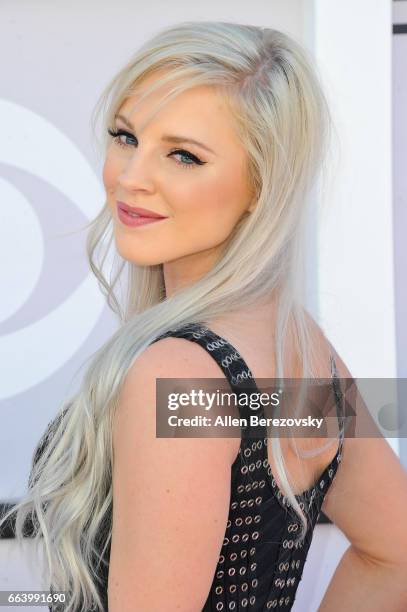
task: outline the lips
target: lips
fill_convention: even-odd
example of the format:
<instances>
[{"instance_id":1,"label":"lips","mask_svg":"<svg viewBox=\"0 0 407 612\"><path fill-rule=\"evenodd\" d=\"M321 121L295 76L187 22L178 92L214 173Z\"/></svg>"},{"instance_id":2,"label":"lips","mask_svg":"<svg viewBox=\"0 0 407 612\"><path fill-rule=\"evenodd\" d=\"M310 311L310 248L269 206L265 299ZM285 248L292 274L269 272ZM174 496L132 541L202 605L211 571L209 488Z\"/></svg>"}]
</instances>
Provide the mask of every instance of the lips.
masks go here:
<instances>
[{"instance_id":1,"label":"lips","mask_svg":"<svg viewBox=\"0 0 407 612\"><path fill-rule=\"evenodd\" d=\"M139 207L134 207L130 206L123 202L117 201L118 208L128 213L134 213L142 217L147 218L162 219L167 217L154 212L150 210Z\"/></svg>"}]
</instances>

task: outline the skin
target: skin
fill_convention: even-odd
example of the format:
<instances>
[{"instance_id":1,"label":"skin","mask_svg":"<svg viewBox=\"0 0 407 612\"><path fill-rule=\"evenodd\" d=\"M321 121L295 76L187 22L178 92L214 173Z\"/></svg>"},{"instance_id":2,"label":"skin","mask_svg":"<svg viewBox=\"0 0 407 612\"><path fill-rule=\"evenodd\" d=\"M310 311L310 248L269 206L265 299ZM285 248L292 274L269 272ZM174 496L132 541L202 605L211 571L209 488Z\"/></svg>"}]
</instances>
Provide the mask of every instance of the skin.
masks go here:
<instances>
[{"instance_id":1,"label":"skin","mask_svg":"<svg viewBox=\"0 0 407 612\"><path fill-rule=\"evenodd\" d=\"M167 297L182 287L198 279L211 269L219 256L226 241L239 219L253 208L247 170L247 154L238 140L230 109L217 91L211 86L200 86L181 93L162 108L151 119L149 116L168 86L163 86L135 107L139 94L157 76L151 75L140 83L132 96L126 100L117 113L124 116L134 128L130 129L123 120L116 118L114 128L128 132L109 144L103 171L103 179L109 207L112 212L117 250L123 258L142 266L162 263ZM120 221L117 214L117 199L133 206L139 206L168 217L162 221L138 227L128 227ZM208 147L211 152L195 144L162 142L163 134L179 135L196 140ZM185 151L205 162L201 165L194 162Z\"/></svg>"}]
</instances>

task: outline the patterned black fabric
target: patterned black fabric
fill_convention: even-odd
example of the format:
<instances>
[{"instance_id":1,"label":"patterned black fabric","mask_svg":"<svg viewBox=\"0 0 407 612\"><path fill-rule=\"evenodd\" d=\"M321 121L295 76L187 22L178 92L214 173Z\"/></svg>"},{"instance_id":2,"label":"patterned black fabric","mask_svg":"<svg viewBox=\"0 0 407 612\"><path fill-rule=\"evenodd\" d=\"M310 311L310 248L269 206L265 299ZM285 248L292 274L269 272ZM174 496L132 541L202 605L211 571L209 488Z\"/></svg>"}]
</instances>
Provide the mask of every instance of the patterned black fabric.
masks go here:
<instances>
[{"instance_id":1,"label":"patterned black fabric","mask_svg":"<svg viewBox=\"0 0 407 612\"><path fill-rule=\"evenodd\" d=\"M231 494L229 512L224 538L209 594L201 612L242 611L258 612L271 609L291 610L324 497L335 475L341 459L344 427L340 409L341 394L334 360L331 356L332 381L337 405L337 413L340 424L340 437L338 450L334 458L325 469L314 486L303 493L306 507L300 495L296 496L302 509L306 510L311 521L303 544L293 542L300 529L300 524L290 507L289 501L280 490L273 476L267 457L267 429L262 427L256 428L256 436L242 428L239 452L231 468ZM154 342L166 337L179 337L198 343L211 355L221 368L233 391L238 394L243 390L258 390L251 371L236 349L227 341L202 324L190 324L161 335ZM107 594L110 542L106 549L99 575L100 582L98 589L106 612L108 608ZM99 552L103 547L111 518L111 507L97 545ZM41 453L53 429L50 425L35 458ZM239 406L240 417L249 418L249 406ZM260 407L259 416L264 416Z\"/></svg>"},{"instance_id":2,"label":"patterned black fabric","mask_svg":"<svg viewBox=\"0 0 407 612\"><path fill-rule=\"evenodd\" d=\"M267 455L267 429L263 430L258 438L249 437L248 432L243 431L238 455L231 468L231 495L229 512L224 539L210 591L202 612L223 611L243 611L258 612L271 609L291 610L293 604L324 497L334 477L341 459L343 440L343 418L340 412L340 402L336 401L341 434L337 453L313 486L303 493L304 501L300 495L295 496L301 508L309 512L310 523L304 543L298 545L294 541L299 532L300 524L294 513L289 511L290 503L280 490L272 474ZM190 326L164 334L159 338L173 336L187 339L198 343L213 357L221 368L233 390L238 393L241 386L258 390L250 370L236 349L228 342L203 325ZM331 356L331 369L336 400L340 399L335 361ZM239 406L241 418L248 418L248 406Z\"/></svg>"}]
</instances>

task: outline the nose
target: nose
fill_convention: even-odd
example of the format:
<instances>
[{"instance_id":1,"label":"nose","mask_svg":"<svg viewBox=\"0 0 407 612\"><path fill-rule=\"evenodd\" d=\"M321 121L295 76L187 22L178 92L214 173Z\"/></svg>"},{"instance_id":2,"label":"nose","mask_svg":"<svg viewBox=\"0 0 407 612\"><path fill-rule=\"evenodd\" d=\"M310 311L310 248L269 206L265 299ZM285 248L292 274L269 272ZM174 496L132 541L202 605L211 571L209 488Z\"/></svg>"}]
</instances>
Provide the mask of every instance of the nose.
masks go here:
<instances>
[{"instance_id":1,"label":"nose","mask_svg":"<svg viewBox=\"0 0 407 612\"><path fill-rule=\"evenodd\" d=\"M152 163L147 160L146 156L141 153L138 149L128 158L124 166L117 179L120 185L125 189L131 191L138 190L140 189L150 191L153 189L152 171Z\"/></svg>"}]
</instances>

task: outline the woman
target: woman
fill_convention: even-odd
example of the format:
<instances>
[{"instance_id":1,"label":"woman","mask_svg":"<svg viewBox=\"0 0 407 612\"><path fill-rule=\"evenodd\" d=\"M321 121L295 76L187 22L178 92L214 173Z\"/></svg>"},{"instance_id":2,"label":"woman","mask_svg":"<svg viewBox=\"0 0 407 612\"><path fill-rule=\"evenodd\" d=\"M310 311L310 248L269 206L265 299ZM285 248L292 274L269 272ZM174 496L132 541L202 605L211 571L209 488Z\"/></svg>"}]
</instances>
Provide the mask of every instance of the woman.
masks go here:
<instances>
[{"instance_id":1,"label":"woman","mask_svg":"<svg viewBox=\"0 0 407 612\"><path fill-rule=\"evenodd\" d=\"M351 378L349 371L302 305L303 245L307 215L306 198L323 160L330 117L314 70L300 46L280 31L221 22L190 22L167 28L148 41L109 84L101 101L107 103L105 122L108 137L103 175L107 202L92 224L88 244L90 263L122 325L92 359L80 389L50 425L34 457L27 497L17 506L16 533L21 538L26 517L33 515L36 536L45 546L49 583L54 591L67 590L70 599L64 610L104 609L141 612L291 609L320 509L345 533L351 543L332 579L319 610L407 610L407 534L403 520L407 497L407 478L399 462L384 439L345 439L343 414L338 400L339 441L323 446L315 439L277 437L261 426L254 439L246 428L238 437L165 438L156 436L156 379L223 379L237 392L244 385L256 390L257 379L278 377L331 378L336 399L341 399L338 377ZM108 281L95 255L105 236L114 237L119 267ZM127 295L123 310L114 291L117 281L126 274Z\"/></svg>"}]
</instances>

